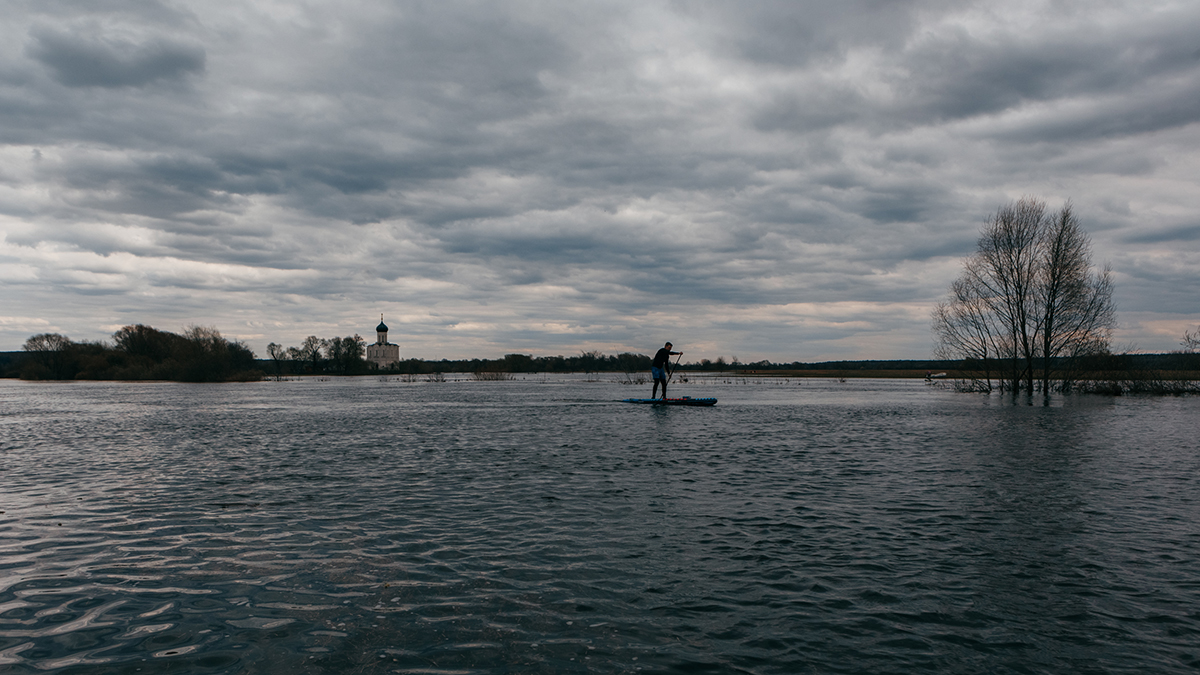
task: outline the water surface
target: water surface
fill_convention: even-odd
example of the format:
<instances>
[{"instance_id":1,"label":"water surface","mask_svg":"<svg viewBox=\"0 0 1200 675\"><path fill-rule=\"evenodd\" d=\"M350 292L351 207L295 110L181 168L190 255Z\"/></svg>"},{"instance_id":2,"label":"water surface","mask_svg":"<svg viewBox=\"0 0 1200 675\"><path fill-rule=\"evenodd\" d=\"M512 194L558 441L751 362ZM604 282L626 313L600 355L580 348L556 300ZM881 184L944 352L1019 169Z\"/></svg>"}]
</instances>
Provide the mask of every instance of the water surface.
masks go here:
<instances>
[{"instance_id":1,"label":"water surface","mask_svg":"<svg viewBox=\"0 0 1200 675\"><path fill-rule=\"evenodd\" d=\"M1192 673L1200 666L1200 487L1200 399L1073 397L1037 406L1000 397L958 394L914 381L701 379L673 386L672 395L717 396L715 408L656 408L615 402L650 392L601 377L529 377L509 382L407 382L366 378L235 384L0 382L0 670L16 673L384 673L733 672L755 673L1130 672Z\"/></svg>"}]
</instances>

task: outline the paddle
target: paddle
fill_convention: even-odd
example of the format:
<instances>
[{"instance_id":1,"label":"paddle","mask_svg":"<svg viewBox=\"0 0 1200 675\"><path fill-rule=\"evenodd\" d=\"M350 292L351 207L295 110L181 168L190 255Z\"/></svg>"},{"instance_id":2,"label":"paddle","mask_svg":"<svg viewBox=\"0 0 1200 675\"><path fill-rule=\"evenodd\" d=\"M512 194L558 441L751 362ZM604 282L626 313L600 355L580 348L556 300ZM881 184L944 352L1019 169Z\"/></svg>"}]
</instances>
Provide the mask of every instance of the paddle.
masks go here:
<instances>
[{"instance_id":1,"label":"paddle","mask_svg":"<svg viewBox=\"0 0 1200 675\"><path fill-rule=\"evenodd\" d=\"M683 352L678 352L677 359L675 364L675 368L668 368L668 375L666 383L669 384L674 372L677 368ZM664 386L663 398L666 399L665 386ZM670 365L668 361L668 366Z\"/></svg>"}]
</instances>

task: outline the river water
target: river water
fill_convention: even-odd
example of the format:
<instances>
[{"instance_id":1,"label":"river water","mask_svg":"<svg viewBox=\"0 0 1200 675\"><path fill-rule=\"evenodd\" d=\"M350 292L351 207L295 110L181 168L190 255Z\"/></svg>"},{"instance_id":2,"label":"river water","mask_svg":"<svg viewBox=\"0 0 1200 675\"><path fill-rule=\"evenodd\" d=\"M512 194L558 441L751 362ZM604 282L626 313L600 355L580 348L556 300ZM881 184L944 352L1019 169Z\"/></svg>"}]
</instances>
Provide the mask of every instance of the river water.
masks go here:
<instances>
[{"instance_id":1,"label":"river water","mask_svg":"<svg viewBox=\"0 0 1200 675\"><path fill-rule=\"evenodd\" d=\"M0 382L0 671L8 673L621 673L1195 673L1200 667L1200 398L1067 397L1044 403L953 392L917 381L693 379L670 393L721 399L713 409L623 405L621 398L649 395L649 386L624 386L611 377L579 375L490 382L358 378L233 384Z\"/></svg>"}]
</instances>

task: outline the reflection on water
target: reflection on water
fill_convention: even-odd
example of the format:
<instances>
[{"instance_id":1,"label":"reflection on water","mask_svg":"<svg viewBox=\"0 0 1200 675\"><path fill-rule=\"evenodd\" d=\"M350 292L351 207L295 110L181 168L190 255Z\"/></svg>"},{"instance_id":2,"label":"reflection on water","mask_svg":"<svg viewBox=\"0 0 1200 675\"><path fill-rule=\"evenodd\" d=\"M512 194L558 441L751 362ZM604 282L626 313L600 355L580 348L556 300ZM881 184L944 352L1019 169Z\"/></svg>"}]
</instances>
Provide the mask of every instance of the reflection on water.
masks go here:
<instances>
[{"instance_id":1,"label":"reflection on water","mask_svg":"<svg viewBox=\"0 0 1200 675\"><path fill-rule=\"evenodd\" d=\"M721 398L715 409L659 408L619 404L632 390L612 382L541 376L523 381L407 383L373 378L223 385L0 382L0 667L7 672L407 672L1142 672L1193 672L1200 664L1200 501L1200 399L1066 398L1045 406L950 392L910 381L760 381L692 379L675 393Z\"/></svg>"}]
</instances>

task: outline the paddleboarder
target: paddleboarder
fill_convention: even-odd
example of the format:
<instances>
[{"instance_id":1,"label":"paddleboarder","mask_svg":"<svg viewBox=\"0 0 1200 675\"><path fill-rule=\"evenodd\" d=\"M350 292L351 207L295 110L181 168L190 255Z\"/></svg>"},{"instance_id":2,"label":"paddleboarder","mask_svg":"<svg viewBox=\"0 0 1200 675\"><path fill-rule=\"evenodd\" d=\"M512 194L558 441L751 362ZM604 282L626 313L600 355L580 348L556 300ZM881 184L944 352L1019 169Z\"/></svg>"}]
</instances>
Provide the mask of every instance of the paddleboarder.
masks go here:
<instances>
[{"instance_id":1,"label":"paddleboarder","mask_svg":"<svg viewBox=\"0 0 1200 675\"><path fill-rule=\"evenodd\" d=\"M664 347L658 350L652 360L651 374L654 382L651 399L655 398L660 384L662 388L662 398L666 400L667 384L667 372L669 368L669 357L673 355L681 355L682 352L671 351L672 346L672 342L666 342Z\"/></svg>"}]
</instances>

